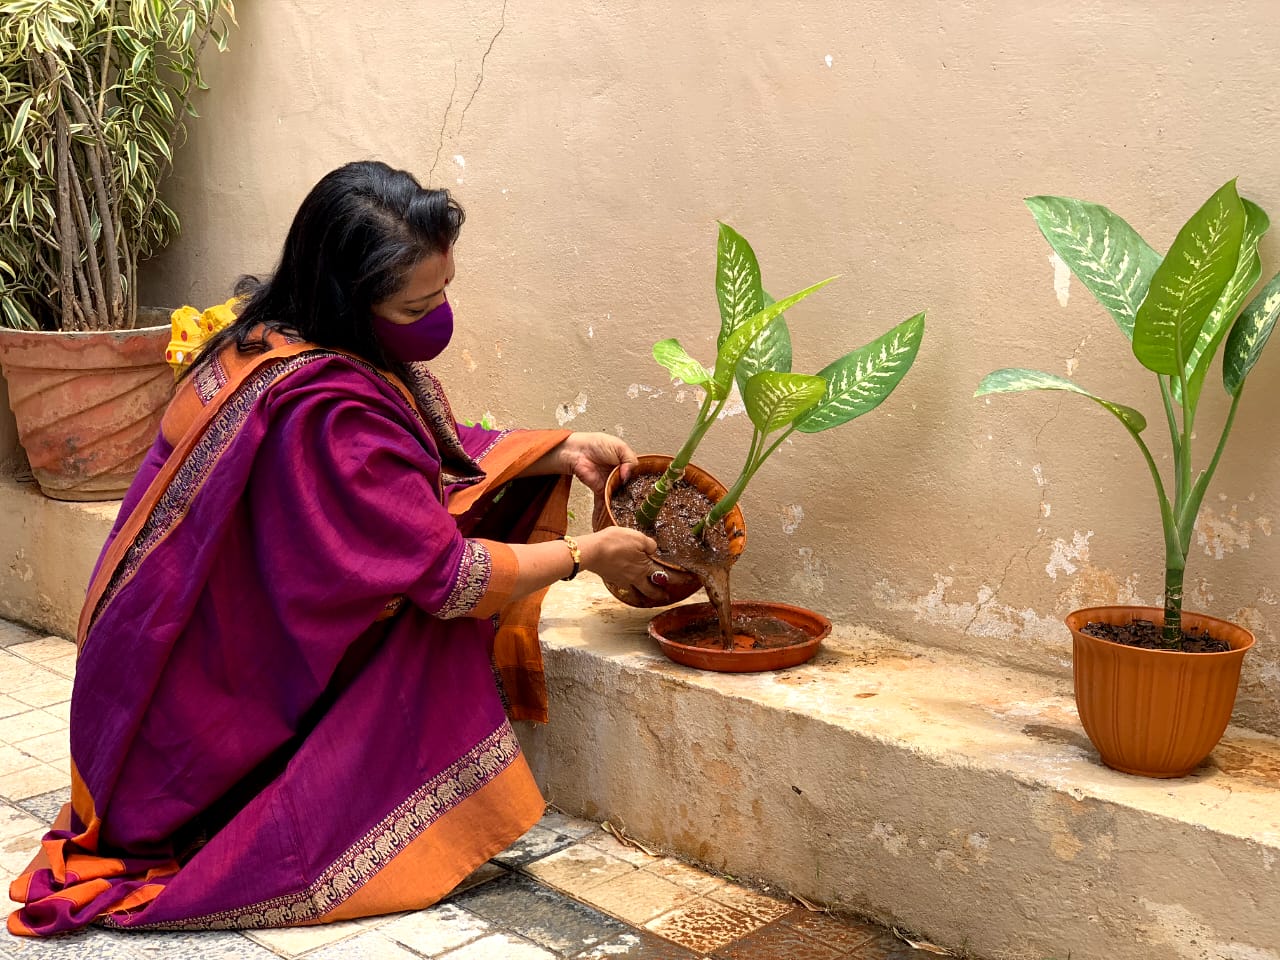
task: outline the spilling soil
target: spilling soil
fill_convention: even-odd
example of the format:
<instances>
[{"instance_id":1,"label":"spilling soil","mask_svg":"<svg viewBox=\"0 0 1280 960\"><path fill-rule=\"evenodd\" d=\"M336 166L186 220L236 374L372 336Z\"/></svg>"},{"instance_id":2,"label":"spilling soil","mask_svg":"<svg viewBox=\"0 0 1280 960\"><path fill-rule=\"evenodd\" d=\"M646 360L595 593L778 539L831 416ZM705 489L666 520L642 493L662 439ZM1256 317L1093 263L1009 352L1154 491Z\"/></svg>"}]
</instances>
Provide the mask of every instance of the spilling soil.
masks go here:
<instances>
[{"instance_id":1,"label":"spilling soil","mask_svg":"<svg viewBox=\"0 0 1280 960\"><path fill-rule=\"evenodd\" d=\"M1171 648L1162 640L1162 628L1149 620L1135 619L1127 624L1112 624L1100 622L1089 622L1080 631L1088 635L1123 645L1145 649L1164 650L1170 649L1188 653L1211 653L1226 652L1231 649L1227 642L1212 638L1207 631L1183 630L1179 644Z\"/></svg>"},{"instance_id":2,"label":"spilling soil","mask_svg":"<svg viewBox=\"0 0 1280 960\"><path fill-rule=\"evenodd\" d=\"M699 538L692 530L715 504L709 497L682 478L674 483L650 533L658 544L658 555L661 560L689 571L700 579L719 616L694 622L682 629L679 637L668 637L680 643L712 649L772 649L806 641L808 637L804 632L776 618L767 616L731 616L730 566L732 562L729 535L722 521L705 529ZM660 477L642 474L615 489L610 504L615 520L621 525L639 529L635 514Z\"/></svg>"}]
</instances>

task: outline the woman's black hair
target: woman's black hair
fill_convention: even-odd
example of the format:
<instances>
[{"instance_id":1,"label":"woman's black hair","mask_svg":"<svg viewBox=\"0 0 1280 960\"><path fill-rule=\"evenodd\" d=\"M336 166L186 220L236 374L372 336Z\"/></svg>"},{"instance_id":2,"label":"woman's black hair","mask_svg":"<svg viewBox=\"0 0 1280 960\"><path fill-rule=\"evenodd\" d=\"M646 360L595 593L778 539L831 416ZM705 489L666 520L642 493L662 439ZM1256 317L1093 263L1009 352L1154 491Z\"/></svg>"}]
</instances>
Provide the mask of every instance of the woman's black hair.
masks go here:
<instances>
[{"instance_id":1,"label":"woman's black hair","mask_svg":"<svg viewBox=\"0 0 1280 960\"><path fill-rule=\"evenodd\" d=\"M278 267L268 281L245 275L236 285L236 294L246 297L235 322L208 340L187 374L204 364L232 341L242 353L262 352L269 348L263 333L268 329L298 336L317 345L347 350L384 369L389 362L371 329L372 306L398 293L412 269L426 257L446 253L456 241L466 215L445 189L424 189L412 175L377 161L351 162L325 175L302 201L289 230Z\"/></svg>"}]
</instances>

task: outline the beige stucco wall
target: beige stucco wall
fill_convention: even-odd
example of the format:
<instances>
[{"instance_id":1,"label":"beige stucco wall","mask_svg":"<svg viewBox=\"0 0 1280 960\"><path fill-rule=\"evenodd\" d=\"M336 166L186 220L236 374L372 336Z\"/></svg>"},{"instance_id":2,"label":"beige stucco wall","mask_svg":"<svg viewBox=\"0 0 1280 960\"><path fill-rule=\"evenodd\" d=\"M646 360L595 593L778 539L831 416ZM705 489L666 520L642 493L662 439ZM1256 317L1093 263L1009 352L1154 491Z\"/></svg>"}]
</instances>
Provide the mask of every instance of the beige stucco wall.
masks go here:
<instances>
[{"instance_id":1,"label":"beige stucco wall","mask_svg":"<svg viewBox=\"0 0 1280 960\"><path fill-rule=\"evenodd\" d=\"M716 219L733 224L756 245L768 289L779 295L836 272L844 278L790 314L798 370L810 371L926 307L929 328L915 370L883 408L835 433L797 438L764 469L744 500L751 540L734 578L738 595L793 600L891 634L1065 674L1070 640L1059 618L1072 607L1119 598L1155 601L1161 589L1162 549L1149 479L1127 435L1102 412L1075 397L1048 395L972 400L982 373L1003 365L1040 366L1144 409L1162 436L1153 378L1137 367L1110 319L1074 279L1062 290L1022 196L1051 192L1106 202L1164 250L1181 222L1224 180L1239 175L1241 190L1280 217L1274 92L1280 85L1280 29L1267 0L1220 3L832 3L826 0L553 4L469 0L351 3L242 4L231 52L209 63L212 87L170 190L186 233L148 272L147 300L206 304L223 299L238 272L269 271L294 208L317 177L346 159L380 157L453 190L468 210L453 294L459 333L439 366L461 415L492 413L500 424L614 430L642 451L673 451L688 428L695 405L648 357L652 341L672 335L709 361L718 323L712 284ZM1275 572L1280 566L1280 471L1270 415L1280 397L1280 347L1258 365L1205 511L1187 575L1194 608L1242 620L1259 634L1239 700L1240 721L1280 733L1280 619ZM729 478L750 431L740 413L709 438L697 460ZM1209 448L1226 408L1214 378L1198 439ZM1263 246L1268 275L1280 267L1280 241Z\"/></svg>"}]
</instances>

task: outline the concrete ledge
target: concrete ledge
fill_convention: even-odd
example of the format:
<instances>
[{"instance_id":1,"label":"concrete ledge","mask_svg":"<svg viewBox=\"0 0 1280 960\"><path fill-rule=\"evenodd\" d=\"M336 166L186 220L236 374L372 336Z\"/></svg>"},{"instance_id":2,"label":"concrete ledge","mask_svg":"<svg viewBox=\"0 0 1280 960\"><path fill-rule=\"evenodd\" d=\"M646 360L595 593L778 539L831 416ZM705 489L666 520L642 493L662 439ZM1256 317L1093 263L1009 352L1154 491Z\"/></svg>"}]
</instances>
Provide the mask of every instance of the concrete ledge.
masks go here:
<instances>
[{"instance_id":1,"label":"concrete ledge","mask_svg":"<svg viewBox=\"0 0 1280 960\"><path fill-rule=\"evenodd\" d=\"M20 482L7 477L0 481L0 617L17 620L52 634L74 639L90 573L118 513L119 502L75 503L52 500L42 495L34 482Z\"/></svg>"},{"instance_id":2,"label":"concrete ledge","mask_svg":"<svg viewBox=\"0 0 1280 960\"><path fill-rule=\"evenodd\" d=\"M812 664L774 674L732 676L700 673L665 661L645 634L650 612L621 607L593 577L551 589L542 623L553 716L546 727L523 726L520 736L548 798L571 814L610 820L650 844L733 875L762 879L808 898L914 930L932 941L996 960L1088 960L1280 960L1280 740L1233 727L1206 767L1183 781L1147 781L1102 768L1078 724L1069 681L992 665L840 625ZM73 634L86 579L118 506L55 503L28 486L0 483L0 613L65 636Z\"/></svg>"}]
</instances>

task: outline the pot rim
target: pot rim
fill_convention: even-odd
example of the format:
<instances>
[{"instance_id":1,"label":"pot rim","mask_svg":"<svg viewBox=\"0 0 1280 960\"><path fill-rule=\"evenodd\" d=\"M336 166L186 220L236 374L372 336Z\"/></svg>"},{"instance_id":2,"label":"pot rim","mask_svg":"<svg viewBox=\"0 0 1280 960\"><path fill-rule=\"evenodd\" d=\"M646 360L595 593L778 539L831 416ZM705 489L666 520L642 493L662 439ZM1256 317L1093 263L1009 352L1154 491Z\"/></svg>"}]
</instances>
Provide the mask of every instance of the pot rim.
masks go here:
<instances>
[{"instance_id":1,"label":"pot rim","mask_svg":"<svg viewBox=\"0 0 1280 960\"><path fill-rule=\"evenodd\" d=\"M1163 625L1164 607L1127 604L1110 604L1080 608L1070 612L1063 620L1074 637L1107 644L1140 654L1145 654L1180 657L1213 658L1240 656L1256 643L1256 638L1252 631L1235 622L1199 612L1184 610L1182 614L1184 625L1189 617L1194 620L1220 625L1243 634L1247 641L1237 646L1232 644L1230 650L1213 652L1194 652L1136 647L1085 634L1071 624L1072 618L1079 618L1082 626L1089 621L1089 615L1104 611L1139 611L1150 615L1139 617Z\"/></svg>"},{"instance_id":2,"label":"pot rim","mask_svg":"<svg viewBox=\"0 0 1280 960\"><path fill-rule=\"evenodd\" d=\"M614 525L618 525L611 503L611 493L621 482L620 473L621 465L617 465L610 473L605 482L604 508L610 520ZM654 555L653 561L663 567L686 576L695 576L688 569ZM674 460L673 456L662 454L645 454L636 454L638 461L651 460L661 460L669 464ZM698 470L713 480L721 487L725 487L712 473L695 464L691 463L686 466L686 471L692 468ZM741 545L735 556L740 555L745 546L746 528L745 519L739 519L742 530ZM736 513L741 518L741 506L736 504L729 514L730 516ZM632 477L637 476L633 470Z\"/></svg>"}]
</instances>

